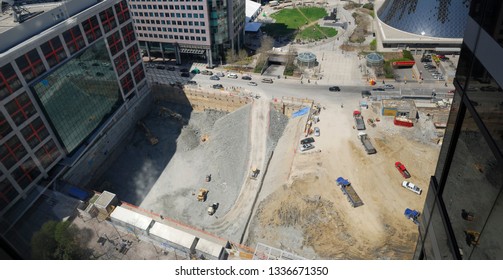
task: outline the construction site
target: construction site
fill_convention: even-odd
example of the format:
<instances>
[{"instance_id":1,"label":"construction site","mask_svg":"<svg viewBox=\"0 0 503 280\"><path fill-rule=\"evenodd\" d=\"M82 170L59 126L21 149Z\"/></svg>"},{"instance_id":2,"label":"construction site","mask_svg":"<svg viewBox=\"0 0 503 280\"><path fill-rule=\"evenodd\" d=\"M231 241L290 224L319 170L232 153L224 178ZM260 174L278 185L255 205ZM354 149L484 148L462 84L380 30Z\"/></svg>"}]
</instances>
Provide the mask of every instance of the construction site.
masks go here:
<instances>
[{"instance_id":1,"label":"construction site","mask_svg":"<svg viewBox=\"0 0 503 280\"><path fill-rule=\"evenodd\" d=\"M192 252L198 240L211 240L218 247L211 256L221 258L218 248L234 248L231 244L245 248L247 258L266 258L260 248L273 248L299 258L316 259L412 259L418 232L417 225L403 216L406 208L422 211L430 177L434 172L444 128L433 123L447 123L448 105L422 101L405 103L379 100L357 95L341 95L338 100L354 106L339 106L327 99L313 100L288 97L268 99L242 92L222 90L204 90L197 86L152 85L153 100L146 116L131 129L116 148L90 182L88 187L97 191L115 194L127 209L147 216L148 220L143 222L143 218L128 218L137 230L151 236L156 224L169 224L180 235L190 233L183 247ZM402 187L403 177L395 167L397 160L406 165L411 175L410 181L423 189L423 195L417 195ZM408 114L412 126L394 125L394 117ZM298 143L306 137L313 137L313 148L303 152ZM355 116L355 107L366 127L361 131ZM370 152L361 137L362 131L367 140L375 151ZM342 177L349 186L347 191L338 182ZM349 188L359 201L353 204ZM183 255L184 249L177 248L178 256ZM320 133L314 136L315 125ZM124 229L131 232L130 225Z\"/></svg>"}]
</instances>

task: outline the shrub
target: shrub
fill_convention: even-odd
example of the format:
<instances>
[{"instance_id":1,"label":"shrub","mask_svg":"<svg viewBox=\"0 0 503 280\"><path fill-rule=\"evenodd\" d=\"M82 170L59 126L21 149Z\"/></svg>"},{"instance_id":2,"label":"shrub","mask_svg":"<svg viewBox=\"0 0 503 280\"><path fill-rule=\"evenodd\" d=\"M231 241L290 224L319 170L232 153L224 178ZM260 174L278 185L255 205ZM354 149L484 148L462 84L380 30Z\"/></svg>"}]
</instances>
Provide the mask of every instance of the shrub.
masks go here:
<instances>
[{"instance_id":1,"label":"shrub","mask_svg":"<svg viewBox=\"0 0 503 280\"><path fill-rule=\"evenodd\" d=\"M377 43L376 39L373 39L370 43L370 50L375 51L377 48Z\"/></svg>"},{"instance_id":2,"label":"shrub","mask_svg":"<svg viewBox=\"0 0 503 280\"><path fill-rule=\"evenodd\" d=\"M371 3L366 3L368 4L364 4L363 7L364 8L369 10L373 10L374 9L374 5Z\"/></svg>"},{"instance_id":3,"label":"shrub","mask_svg":"<svg viewBox=\"0 0 503 280\"><path fill-rule=\"evenodd\" d=\"M410 51L406 50L403 50L403 58L407 59L408 60L414 60L414 59Z\"/></svg>"}]
</instances>

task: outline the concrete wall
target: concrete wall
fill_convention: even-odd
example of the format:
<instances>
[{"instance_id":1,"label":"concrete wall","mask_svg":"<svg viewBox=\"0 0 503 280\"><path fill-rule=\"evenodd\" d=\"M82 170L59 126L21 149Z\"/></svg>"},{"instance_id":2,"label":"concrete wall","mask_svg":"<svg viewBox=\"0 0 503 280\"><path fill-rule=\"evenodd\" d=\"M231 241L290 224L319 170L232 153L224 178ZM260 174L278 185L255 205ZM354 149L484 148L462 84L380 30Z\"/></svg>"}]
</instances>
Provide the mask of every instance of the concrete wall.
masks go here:
<instances>
[{"instance_id":1,"label":"concrete wall","mask_svg":"<svg viewBox=\"0 0 503 280\"><path fill-rule=\"evenodd\" d=\"M186 88L182 89L178 87L174 87L167 85L153 85L152 90L153 96L155 101L159 100L172 102L178 104L190 106L196 111L203 111L206 109L211 109L229 112L232 112L252 101L253 100L249 97L234 95L225 91L219 92L212 92L196 88Z\"/></svg>"},{"instance_id":2,"label":"concrete wall","mask_svg":"<svg viewBox=\"0 0 503 280\"><path fill-rule=\"evenodd\" d=\"M272 100L272 107L276 110L284 114L285 115L290 118L292 115L292 113L304 107L308 107L311 108L313 104L313 100L307 99L301 99L290 97L283 97L280 99L276 98Z\"/></svg>"}]
</instances>

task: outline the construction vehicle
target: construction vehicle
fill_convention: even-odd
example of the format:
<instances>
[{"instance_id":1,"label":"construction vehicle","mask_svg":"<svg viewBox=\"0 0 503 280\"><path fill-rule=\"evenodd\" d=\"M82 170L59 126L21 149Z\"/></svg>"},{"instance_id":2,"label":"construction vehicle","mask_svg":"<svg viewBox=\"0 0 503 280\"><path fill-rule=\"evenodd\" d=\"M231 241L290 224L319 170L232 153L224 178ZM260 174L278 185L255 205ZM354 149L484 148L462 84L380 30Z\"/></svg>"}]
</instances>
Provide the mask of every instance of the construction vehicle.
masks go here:
<instances>
[{"instance_id":1,"label":"construction vehicle","mask_svg":"<svg viewBox=\"0 0 503 280\"><path fill-rule=\"evenodd\" d=\"M376 152L376 150L371 143L369 138L367 134L362 132L358 132L358 137L362 143L368 155L369 154L375 154Z\"/></svg>"},{"instance_id":2,"label":"construction vehicle","mask_svg":"<svg viewBox=\"0 0 503 280\"><path fill-rule=\"evenodd\" d=\"M218 209L219 203L213 203L213 204L209 206L207 210L208 214L208 215L212 216L216 211Z\"/></svg>"},{"instance_id":3,"label":"construction vehicle","mask_svg":"<svg viewBox=\"0 0 503 280\"><path fill-rule=\"evenodd\" d=\"M410 173L408 171L404 165L400 162L396 161L398 162L395 162L395 166L405 179L406 177L406 179L411 177Z\"/></svg>"},{"instance_id":4,"label":"construction vehicle","mask_svg":"<svg viewBox=\"0 0 503 280\"><path fill-rule=\"evenodd\" d=\"M159 140L154 136L153 135L150 130L145 124L143 121L139 121L138 124L139 127L143 130L151 145L155 145L158 144Z\"/></svg>"},{"instance_id":5,"label":"construction vehicle","mask_svg":"<svg viewBox=\"0 0 503 280\"><path fill-rule=\"evenodd\" d=\"M466 241L469 246L475 246L479 245L480 234L481 233L476 231L470 230L469 230L464 231L464 232L466 236Z\"/></svg>"},{"instance_id":6,"label":"construction vehicle","mask_svg":"<svg viewBox=\"0 0 503 280\"><path fill-rule=\"evenodd\" d=\"M370 119L367 119L367 123L372 127L376 127L376 125L373 119L372 118L368 118Z\"/></svg>"},{"instance_id":7,"label":"construction vehicle","mask_svg":"<svg viewBox=\"0 0 503 280\"><path fill-rule=\"evenodd\" d=\"M203 202L205 202L207 198L207 193L209 192L208 190L204 188L200 188L199 191L198 195L197 197L198 201Z\"/></svg>"},{"instance_id":8,"label":"construction vehicle","mask_svg":"<svg viewBox=\"0 0 503 280\"><path fill-rule=\"evenodd\" d=\"M208 182L212 181L211 180L211 174L207 174L209 175L206 175L205 181Z\"/></svg>"},{"instance_id":9,"label":"construction vehicle","mask_svg":"<svg viewBox=\"0 0 503 280\"><path fill-rule=\"evenodd\" d=\"M365 130L365 126L364 119L359 110L354 110L353 113L353 117L355 120L356 129L359 130Z\"/></svg>"},{"instance_id":10,"label":"construction vehicle","mask_svg":"<svg viewBox=\"0 0 503 280\"><path fill-rule=\"evenodd\" d=\"M253 166L255 167L252 167L250 178L254 180L256 180L258 177L258 175L260 172L259 168L258 170L257 167Z\"/></svg>"},{"instance_id":11,"label":"construction vehicle","mask_svg":"<svg viewBox=\"0 0 503 280\"><path fill-rule=\"evenodd\" d=\"M348 202L352 205L351 206L355 208L360 206L363 205L363 202L351 185L351 183L347 180L339 176L336 180L337 185L338 185L343 193L347 198Z\"/></svg>"},{"instance_id":12,"label":"construction vehicle","mask_svg":"<svg viewBox=\"0 0 503 280\"><path fill-rule=\"evenodd\" d=\"M462 213L461 215L464 220L469 221L473 221L475 216L474 213L466 211L465 209L462 209Z\"/></svg>"},{"instance_id":13,"label":"construction vehicle","mask_svg":"<svg viewBox=\"0 0 503 280\"><path fill-rule=\"evenodd\" d=\"M408 208L406 208L404 214L406 218L412 221L417 225L419 225L419 223L418 219L420 215L420 214L417 210L413 210Z\"/></svg>"}]
</instances>

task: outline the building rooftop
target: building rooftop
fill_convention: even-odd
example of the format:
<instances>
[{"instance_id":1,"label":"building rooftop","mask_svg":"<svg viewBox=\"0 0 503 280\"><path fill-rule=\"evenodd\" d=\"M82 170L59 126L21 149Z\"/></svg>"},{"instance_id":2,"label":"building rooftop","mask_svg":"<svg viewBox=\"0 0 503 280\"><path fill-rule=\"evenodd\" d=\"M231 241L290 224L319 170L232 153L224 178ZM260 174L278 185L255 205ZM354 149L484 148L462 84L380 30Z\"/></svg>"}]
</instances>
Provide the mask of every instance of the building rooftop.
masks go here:
<instances>
[{"instance_id":1,"label":"building rooftop","mask_svg":"<svg viewBox=\"0 0 503 280\"><path fill-rule=\"evenodd\" d=\"M38 4L30 5L26 5L22 7L29 13L23 13L23 15L30 15L32 16L26 19L25 18L25 22L30 20L43 13L51 10L64 4L61 2L55 2L51 3ZM15 21L12 8L8 8L0 14L0 35L8 30L17 26L23 24Z\"/></svg>"}]
</instances>

